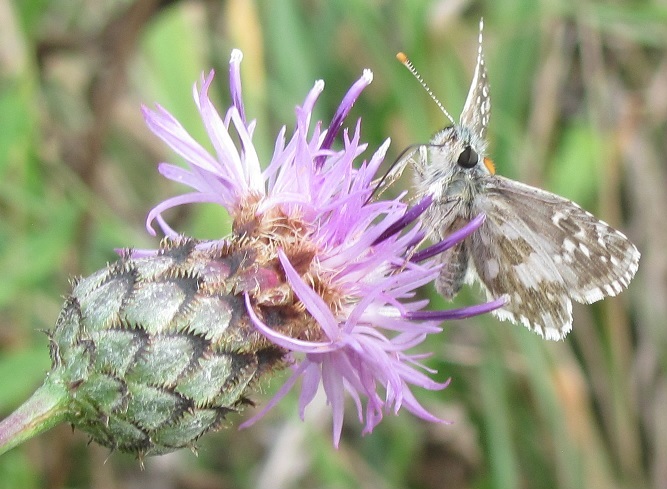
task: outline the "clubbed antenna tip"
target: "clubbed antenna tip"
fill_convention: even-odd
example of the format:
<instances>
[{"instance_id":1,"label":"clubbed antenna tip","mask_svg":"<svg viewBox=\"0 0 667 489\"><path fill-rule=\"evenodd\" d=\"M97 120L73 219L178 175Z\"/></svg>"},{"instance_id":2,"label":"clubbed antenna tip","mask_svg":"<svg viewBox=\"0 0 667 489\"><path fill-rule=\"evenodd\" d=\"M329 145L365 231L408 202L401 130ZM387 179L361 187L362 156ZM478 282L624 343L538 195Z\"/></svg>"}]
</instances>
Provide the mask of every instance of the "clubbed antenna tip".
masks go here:
<instances>
[{"instance_id":1,"label":"clubbed antenna tip","mask_svg":"<svg viewBox=\"0 0 667 489\"><path fill-rule=\"evenodd\" d=\"M455 124L455 121L426 83L423 78L416 69L405 53L401 52L396 54L397 60L403 64L412 74L418 81L432 99L440 109L453 124Z\"/></svg>"}]
</instances>

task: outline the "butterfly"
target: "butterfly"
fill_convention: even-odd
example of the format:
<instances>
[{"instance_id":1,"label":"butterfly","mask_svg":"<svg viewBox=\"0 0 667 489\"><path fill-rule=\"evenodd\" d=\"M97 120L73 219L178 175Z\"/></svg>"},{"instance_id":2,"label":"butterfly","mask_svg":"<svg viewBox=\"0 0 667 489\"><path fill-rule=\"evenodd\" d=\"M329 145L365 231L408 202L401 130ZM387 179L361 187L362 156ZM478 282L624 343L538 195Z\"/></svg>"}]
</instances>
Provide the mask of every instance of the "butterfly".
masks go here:
<instances>
[{"instance_id":1,"label":"butterfly","mask_svg":"<svg viewBox=\"0 0 667 489\"><path fill-rule=\"evenodd\" d=\"M630 283L638 268L640 253L624 234L598 219L575 203L556 194L497 175L492 161L488 156L486 136L491 106L490 91L482 48L483 21L480 21L479 46L474 76L458 124L446 111L405 56L401 52L396 57L406 65L453 124L435 134L428 144L424 144L404 158L414 167L414 186L420 196L431 195L434 202L421 218L436 238L443 239L481 213L487 216L482 225L467 238L441 255L442 267L435 284L436 290L447 299L453 298L465 283L480 282L489 300L505 297L505 305L493 313L500 319L522 324L548 340L562 340L572 328L572 301L588 304L619 293Z\"/></svg>"}]
</instances>

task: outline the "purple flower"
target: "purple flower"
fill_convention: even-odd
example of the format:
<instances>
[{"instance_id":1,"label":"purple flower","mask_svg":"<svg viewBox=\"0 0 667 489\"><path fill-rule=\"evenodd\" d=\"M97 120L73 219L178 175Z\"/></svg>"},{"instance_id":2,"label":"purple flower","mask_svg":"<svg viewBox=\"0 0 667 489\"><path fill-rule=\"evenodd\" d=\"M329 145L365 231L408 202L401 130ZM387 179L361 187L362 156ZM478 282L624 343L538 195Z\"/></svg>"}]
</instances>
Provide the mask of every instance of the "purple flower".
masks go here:
<instances>
[{"instance_id":1,"label":"purple flower","mask_svg":"<svg viewBox=\"0 0 667 489\"><path fill-rule=\"evenodd\" d=\"M184 204L210 202L222 205L233 219L232 235L219 242L199 243L204 247L237 240L254 240L285 275L277 284L275 275L255 279L254 286L241 288L249 318L256 329L269 340L290 353L293 373L263 411L243 425L251 424L273 406L301 379L299 404L301 417L321 385L333 412L333 439L337 447L342 429L345 399L348 395L356 404L359 418L368 433L380 422L384 414L404 407L424 420L441 421L421 406L410 389L415 386L431 390L443 389L448 384L435 382L427 375L434 372L420 362L426 355L411 353L429 334L440 332L439 323L444 319L471 316L499 307L502 301L455 311L423 312L427 302L415 298L415 290L435 279L439 270L430 257L461 240L481 224L483 215L434 251L424 252L415 259L413 249L425 235L416 219L431 204L428 198L411 210L401 199L372 201L375 175L389 145L388 140L366 161L353 165L367 147L360 140L360 121L351 133L340 128L356 99L373 78L368 69L346 94L328 129L311 121L313 107L325 83L317 81L297 111L295 131L287 141L285 127L279 132L272 157L263 171L252 141L255 121L248 121L242 101L240 75L241 51L233 50L230 63L230 88L232 104L221 117L208 97L213 71L194 87L194 98L215 152L212 156L160 105L155 111L143 108L148 127L186 161L188 168L162 163L158 170L166 177L190 187L194 191L165 200L148 214L147 229L155 235L154 221L168 237L178 236L162 216L163 211ZM307 317L305 329L287 327L279 331L267 325L262 312L268 301L299 300Z\"/></svg>"}]
</instances>

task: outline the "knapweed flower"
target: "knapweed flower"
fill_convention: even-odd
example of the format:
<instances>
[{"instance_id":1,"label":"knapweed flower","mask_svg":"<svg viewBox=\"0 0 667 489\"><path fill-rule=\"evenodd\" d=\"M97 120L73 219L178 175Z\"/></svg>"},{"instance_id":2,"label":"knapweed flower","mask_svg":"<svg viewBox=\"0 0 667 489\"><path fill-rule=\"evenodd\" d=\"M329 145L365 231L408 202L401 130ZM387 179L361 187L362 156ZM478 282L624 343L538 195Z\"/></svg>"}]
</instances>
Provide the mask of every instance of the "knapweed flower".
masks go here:
<instances>
[{"instance_id":1,"label":"knapweed flower","mask_svg":"<svg viewBox=\"0 0 667 489\"><path fill-rule=\"evenodd\" d=\"M433 381L415 349L430 334L439 332L441 320L481 314L502 304L496 303L442 312L423 311L428 301L417 299L415 291L435 278L439 270L429 258L464 238L483 222L482 215L444 242L417 253L414 248L425 238L417 218L432 202L428 196L412 208L400 199L373 199L377 172L390 142L384 143L367 161L357 162L367 146L361 143L359 121L352 132L341 129L352 105L373 77L368 71L350 88L328 127L311 121L313 108L325 85L318 80L296 112L296 126L289 140L284 127L279 133L271 160L263 168L253 143L254 122L246 118L240 80L241 52L233 51L230 64L231 107L221 116L208 98L213 72L194 87L194 98L214 150L210 155L163 107L143 110L148 127L186 161L187 167L163 163L158 167L163 176L192 188L191 192L163 201L148 214L147 227L152 234L156 222L166 237L159 250L124 250L119 261L76 283L50 336L53 367L42 388L25 405L0 425L0 446L8 447L60 421L70 422L103 445L142 456L163 453L194 444L205 433L218 427L230 411L239 411L261 379L288 366L293 373L253 422L298 384L300 416L321 387L333 412L333 440L338 445L342 428L346 398L352 398L366 433L372 431L386 412L397 412L403 407L427 421L441 421L417 402L413 387L436 390L448 384ZM175 206L206 202L222 205L232 217L232 234L217 241L200 241L180 234L169 226L162 213Z\"/></svg>"}]
</instances>

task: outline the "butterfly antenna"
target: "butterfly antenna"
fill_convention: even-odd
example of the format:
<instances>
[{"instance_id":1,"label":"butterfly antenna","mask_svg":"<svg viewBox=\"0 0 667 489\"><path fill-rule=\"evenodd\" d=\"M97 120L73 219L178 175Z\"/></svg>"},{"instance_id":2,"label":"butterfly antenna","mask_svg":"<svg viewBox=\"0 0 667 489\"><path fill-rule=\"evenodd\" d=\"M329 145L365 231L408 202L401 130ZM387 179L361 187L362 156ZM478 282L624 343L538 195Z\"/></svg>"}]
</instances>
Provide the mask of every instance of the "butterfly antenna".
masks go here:
<instances>
[{"instance_id":1,"label":"butterfly antenna","mask_svg":"<svg viewBox=\"0 0 667 489\"><path fill-rule=\"evenodd\" d=\"M453 124L456 124L452 117L432 91L409 59L402 51L396 54L397 60L403 64L412 74L418 81L422 86L431 98L436 104L440 109Z\"/></svg>"}]
</instances>

